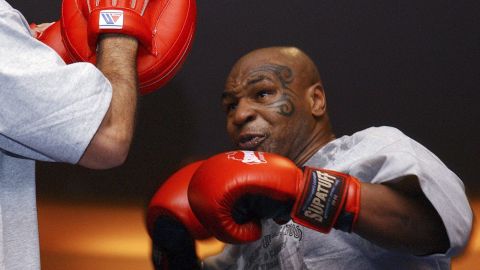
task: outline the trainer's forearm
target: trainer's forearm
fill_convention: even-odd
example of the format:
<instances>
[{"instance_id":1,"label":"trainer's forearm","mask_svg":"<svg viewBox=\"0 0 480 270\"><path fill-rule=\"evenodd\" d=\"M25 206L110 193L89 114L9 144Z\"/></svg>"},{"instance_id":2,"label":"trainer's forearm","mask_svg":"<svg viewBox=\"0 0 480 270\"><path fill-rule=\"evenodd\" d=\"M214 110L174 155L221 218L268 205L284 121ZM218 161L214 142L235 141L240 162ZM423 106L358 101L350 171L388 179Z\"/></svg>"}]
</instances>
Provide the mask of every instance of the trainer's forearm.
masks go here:
<instances>
[{"instance_id":1,"label":"trainer's forearm","mask_svg":"<svg viewBox=\"0 0 480 270\"><path fill-rule=\"evenodd\" d=\"M79 163L80 165L96 169L101 169L114 167L122 164L125 160L127 156L133 136L138 93L137 84L136 55L138 47L137 39L123 35L108 34L102 36L99 42L97 54L97 66L109 80L112 85L113 90L111 104L97 132Z\"/></svg>"},{"instance_id":2,"label":"trainer's forearm","mask_svg":"<svg viewBox=\"0 0 480 270\"><path fill-rule=\"evenodd\" d=\"M449 247L449 240L443 222L434 208L422 192L415 177L410 177L409 179L405 179L398 183L391 186L380 184L376 184L362 183L361 195L362 194L360 214L354 231L363 237L385 248L391 249L417 255L424 255L436 253L444 253Z\"/></svg>"}]
</instances>

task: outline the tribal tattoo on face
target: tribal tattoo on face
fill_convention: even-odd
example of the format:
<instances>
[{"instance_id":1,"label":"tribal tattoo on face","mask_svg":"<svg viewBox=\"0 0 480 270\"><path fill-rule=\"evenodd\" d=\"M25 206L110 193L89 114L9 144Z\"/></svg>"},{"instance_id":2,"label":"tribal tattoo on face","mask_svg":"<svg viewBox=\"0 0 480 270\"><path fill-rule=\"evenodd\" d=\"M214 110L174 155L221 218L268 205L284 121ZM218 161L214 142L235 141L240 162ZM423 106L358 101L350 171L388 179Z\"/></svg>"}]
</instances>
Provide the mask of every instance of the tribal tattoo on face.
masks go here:
<instances>
[{"instance_id":1,"label":"tribal tattoo on face","mask_svg":"<svg viewBox=\"0 0 480 270\"><path fill-rule=\"evenodd\" d=\"M273 74L280 84L282 89L281 97L276 101L267 106L273 108L277 108L277 113L281 115L289 117L295 112L294 102L291 100L296 96L293 90L288 87L293 82L294 78L292 69L287 66L278 65L274 64L268 64L260 67L251 71L250 74L261 73L268 73Z\"/></svg>"}]
</instances>

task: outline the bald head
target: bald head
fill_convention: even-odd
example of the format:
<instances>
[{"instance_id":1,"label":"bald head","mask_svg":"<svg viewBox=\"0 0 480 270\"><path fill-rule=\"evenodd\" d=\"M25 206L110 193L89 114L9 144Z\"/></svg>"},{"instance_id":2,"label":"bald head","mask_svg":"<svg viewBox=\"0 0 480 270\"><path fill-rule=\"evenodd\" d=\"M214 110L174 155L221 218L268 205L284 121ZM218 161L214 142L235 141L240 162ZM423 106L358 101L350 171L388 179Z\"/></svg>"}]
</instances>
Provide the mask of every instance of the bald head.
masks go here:
<instances>
[{"instance_id":1,"label":"bald head","mask_svg":"<svg viewBox=\"0 0 480 270\"><path fill-rule=\"evenodd\" d=\"M269 64L289 67L293 74L290 74L296 78L305 87L317 83L321 83L320 75L316 66L308 55L296 47L268 47L254 50L241 57L235 64L232 69L229 78L236 77L241 74L247 74L253 70L255 70L262 66Z\"/></svg>"}]
</instances>

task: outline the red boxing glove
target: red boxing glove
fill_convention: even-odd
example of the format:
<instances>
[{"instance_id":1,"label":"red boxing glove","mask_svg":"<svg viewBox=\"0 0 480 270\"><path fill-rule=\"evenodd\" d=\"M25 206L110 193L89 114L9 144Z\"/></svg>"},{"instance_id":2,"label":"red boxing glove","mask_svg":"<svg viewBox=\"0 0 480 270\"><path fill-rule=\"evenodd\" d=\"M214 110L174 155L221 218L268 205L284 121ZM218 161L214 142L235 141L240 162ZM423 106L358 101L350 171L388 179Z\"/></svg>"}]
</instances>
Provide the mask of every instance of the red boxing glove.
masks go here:
<instances>
[{"instance_id":1,"label":"red boxing glove","mask_svg":"<svg viewBox=\"0 0 480 270\"><path fill-rule=\"evenodd\" d=\"M175 269L200 269L195 251L194 239L205 239L211 236L200 223L193 213L189 205L187 194L188 186L192 175L202 162L200 161L191 164L178 171L165 181L157 191L153 197L149 205L147 215L147 226L150 237L152 238L153 248L152 256L154 265L156 270Z\"/></svg>"},{"instance_id":2,"label":"red boxing glove","mask_svg":"<svg viewBox=\"0 0 480 270\"><path fill-rule=\"evenodd\" d=\"M64 0L62 4L62 13L61 20L66 47L76 61L84 61L96 64L96 50L98 35L105 33L118 33L132 36L137 38L141 45L137 57L137 65L140 93L145 94L152 92L167 83L179 69L190 49L195 30L196 14L196 0L178 0L174 1L152 0Z\"/></svg>"},{"instance_id":3,"label":"red boxing glove","mask_svg":"<svg viewBox=\"0 0 480 270\"><path fill-rule=\"evenodd\" d=\"M249 151L235 151L216 155L205 161L197 170L193 176L188 191L188 198L193 211L204 226L210 230L219 240L231 243L244 243L259 239L261 235L261 228L260 219L271 218L278 222L286 222L290 217L295 222L312 229L325 233L334 228L350 232L357 220L360 206L360 183L356 178L342 173L315 168L305 167L303 171L288 159L274 154Z\"/></svg>"},{"instance_id":4,"label":"red boxing glove","mask_svg":"<svg viewBox=\"0 0 480 270\"><path fill-rule=\"evenodd\" d=\"M61 26L59 21L54 22L49 25L45 27L47 28L37 26L35 23L31 23L30 26L35 38L55 50L60 56L67 64L74 62L70 54L65 46L61 32Z\"/></svg>"}]
</instances>

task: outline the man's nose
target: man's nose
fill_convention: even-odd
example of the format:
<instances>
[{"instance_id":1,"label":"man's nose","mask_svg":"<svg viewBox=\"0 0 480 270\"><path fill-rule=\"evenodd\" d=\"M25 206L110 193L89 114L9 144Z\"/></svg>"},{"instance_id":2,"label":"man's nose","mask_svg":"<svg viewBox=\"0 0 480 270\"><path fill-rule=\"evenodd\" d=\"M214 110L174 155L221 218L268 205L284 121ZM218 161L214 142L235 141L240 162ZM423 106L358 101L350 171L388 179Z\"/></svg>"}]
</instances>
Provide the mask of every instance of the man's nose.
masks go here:
<instances>
[{"instance_id":1,"label":"man's nose","mask_svg":"<svg viewBox=\"0 0 480 270\"><path fill-rule=\"evenodd\" d=\"M256 119L256 112L254 106L247 100L241 99L238 103L236 108L234 112L233 121L234 125L240 126L245 124Z\"/></svg>"}]
</instances>

